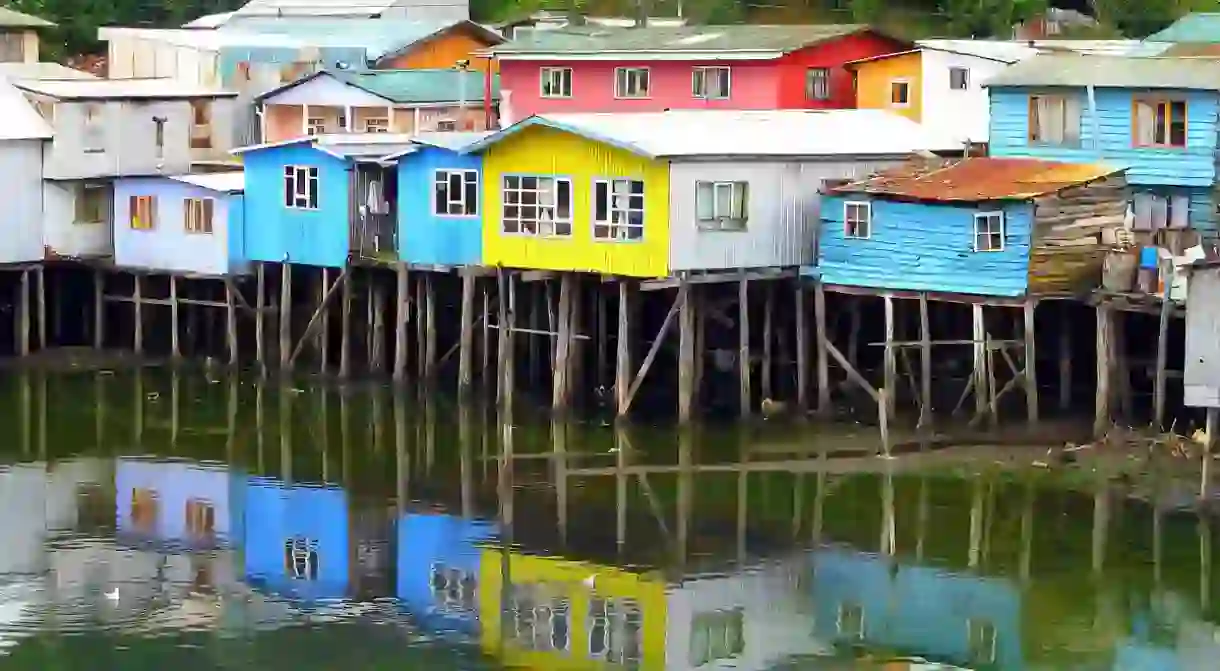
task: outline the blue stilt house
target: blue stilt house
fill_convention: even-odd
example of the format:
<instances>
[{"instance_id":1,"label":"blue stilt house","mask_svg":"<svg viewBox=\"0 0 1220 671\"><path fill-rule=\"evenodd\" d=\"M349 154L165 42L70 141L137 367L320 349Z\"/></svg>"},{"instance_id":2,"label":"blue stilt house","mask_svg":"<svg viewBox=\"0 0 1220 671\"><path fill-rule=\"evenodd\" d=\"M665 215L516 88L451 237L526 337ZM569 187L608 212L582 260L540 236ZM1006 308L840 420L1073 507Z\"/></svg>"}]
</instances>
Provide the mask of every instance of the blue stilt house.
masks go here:
<instances>
[{"instance_id":1,"label":"blue stilt house","mask_svg":"<svg viewBox=\"0 0 1220 671\"><path fill-rule=\"evenodd\" d=\"M289 485L270 478L250 477L245 486L244 550L246 579L253 584L273 594L308 602L319 599L343 598L349 594L353 553L348 496L343 489L329 486L294 484Z\"/></svg>"},{"instance_id":2,"label":"blue stilt house","mask_svg":"<svg viewBox=\"0 0 1220 671\"><path fill-rule=\"evenodd\" d=\"M1131 191L1132 229L1151 234L1148 243L1180 248L1191 246L1195 239L1174 240L1174 231L1195 231L1202 242L1215 245L1218 235L1215 192L1220 103L1220 61L1212 59L1144 58L1045 53L1009 67L987 81L990 100L990 155L997 157L1026 157L1065 162L1106 162L1126 167Z\"/></svg>"},{"instance_id":3,"label":"blue stilt house","mask_svg":"<svg viewBox=\"0 0 1220 671\"><path fill-rule=\"evenodd\" d=\"M1041 295L1088 292L1098 286L1108 232L1123 226L1127 203L1122 169L1102 164L1068 164L1031 159L979 157L950 162L923 160L885 171L870 178L829 188L821 203L822 224L817 241L817 266L806 270L831 288L846 287L1012 298Z\"/></svg>"},{"instance_id":4,"label":"blue stilt house","mask_svg":"<svg viewBox=\"0 0 1220 671\"><path fill-rule=\"evenodd\" d=\"M473 636L478 634L478 582L481 553L476 544L493 538L499 531L494 523L438 513L407 513L399 518L397 528L397 570L396 593L402 604L423 627L434 632L454 632L460 635Z\"/></svg>"}]
</instances>

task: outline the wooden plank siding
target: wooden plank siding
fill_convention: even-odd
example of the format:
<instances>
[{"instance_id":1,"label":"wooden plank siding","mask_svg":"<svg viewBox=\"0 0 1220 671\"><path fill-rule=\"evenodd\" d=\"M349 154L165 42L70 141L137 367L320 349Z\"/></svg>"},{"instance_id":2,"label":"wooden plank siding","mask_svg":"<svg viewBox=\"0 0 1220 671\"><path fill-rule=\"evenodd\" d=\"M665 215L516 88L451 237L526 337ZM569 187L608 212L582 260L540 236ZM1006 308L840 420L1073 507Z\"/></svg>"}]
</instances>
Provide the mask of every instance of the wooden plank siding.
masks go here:
<instances>
[{"instance_id":1,"label":"wooden plank siding","mask_svg":"<svg viewBox=\"0 0 1220 671\"><path fill-rule=\"evenodd\" d=\"M483 233L481 217L484 213L484 203L489 202L481 189L483 156L476 154L464 154L438 147L421 146L418 150L400 158L397 166L399 253L401 260L409 263L431 265L478 265L482 259ZM452 215L438 215L435 208L436 176L438 170L475 170L480 180L478 212L470 216Z\"/></svg>"},{"instance_id":2,"label":"wooden plank siding","mask_svg":"<svg viewBox=\"0 0 1220 671\"><path fill-rule=\"evenodd\" d=\"M1035 220L1033 244L1029 270L1029 294L1075 293L1089 291L1100 286L1102 266L1110 246L1102 244L1102 231L1122 228L1127 206L1125 179L1119 174L1105 180L1064 190L1035 199Z\"/></svg>"}]
</instances>

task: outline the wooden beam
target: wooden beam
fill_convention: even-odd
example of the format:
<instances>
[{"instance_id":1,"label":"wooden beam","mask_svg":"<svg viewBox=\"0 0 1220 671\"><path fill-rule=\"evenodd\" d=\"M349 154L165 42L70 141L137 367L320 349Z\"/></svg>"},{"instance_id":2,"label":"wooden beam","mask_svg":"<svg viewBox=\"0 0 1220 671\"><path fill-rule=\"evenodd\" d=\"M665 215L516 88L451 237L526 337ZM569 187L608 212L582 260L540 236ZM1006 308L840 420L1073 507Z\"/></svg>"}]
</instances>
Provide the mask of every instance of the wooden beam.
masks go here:
<instances>
[{"instance_id":1,"label":"wooden beam","mask_svg":"<svg viewBox=\"0 0 1220 671\"><path fill-rule=\"evenodd\" d=\"M807 321L808 315L805 294L805 288L802 283L797 282L794 289L795 309L795 347L797 369L796 374L796 391L798 408L803 412L808 409L808 325Z\"/></svg>"},{"instance_id":2,"label":"wooden beam","mask_svg":"<svg viewBox=\"0 0 1220 671\"><path fill-rule=\"evenodd\" d=\"M625 402L620 406L618 415L622 416L626 414L646 375L647 375L665 337L669 331L676 316L681 308L686 297L684 292L680 290L669 310L634 378L626 395Z\"/></svg>"},{"instance_id":3,"label":"wooden beam","mask_svg":"<svg viewBox=\"0 0 1220 671\"><path fill-rule=\"evenodd\" d=\"M289 364L295 362L309 340L316 326L321 320L336 296L340 294L339 289L346 286L349 279L349 268L344 268L340 275L330 287L312 316L299 340L288 359ZM343 289L345 294L347 289Z\"/></svg>"},{"instance_id":4,"label":"wooden beam","mask_svg":"<svg viewBox=\"0 0 1220 671\"><path fill-rule=\"evenodd\" d=\"M1154 395L1154 407L1153 428L1158 431L1162 430L1164 421L1166 400L1167 339L1172 306L1172 301L1166 297L1162 302L1159 317L1155 368ZM1167 266L1162 269L1162 274L1170 270ZM1166 281L1166 295L1168 292L1168 281Z\"/></svg>"},{"instance_id":5,"label":"wooden beam","mask_svg":"<svg viewBox=\"0 0 1220 671\"><path fill-rule=\"evenodd\" d=\"M281 368L286 369L291 365L291 322L292 318L291 311L292 292L291 285L291 263L281 263L281 286L279 332L279 347Z\"/></svg>"},{"instance_id":6,"label":"wooden beam","mask_svg":"<svg viewBox=\"0 0 1220 671\"><path fill-rule=\"evenodd\" d=\"M921 292L919 300L920 335L921 336L920 371L920 417L917 425L919 429L926 429L932 425L932 354L928 296L926 292Z\"/></svg>"},{"instance_id":7,"label":"wooden beam","mask_svg":"<svg viewBox=\"0 0 1220 671\"><path fill-rule=\"evenodd\" d=\"M1037 425L1039 421L1039 406L1036 367L1035 328L1035 310L1038 303L1032 298L1023 305L1024 327L1024 385L1028 424Z\"/></svg>"},{"instance_id":8,"label":"wooden beam","mask_svg":"<svg viewBox=\"0 0 1220 671\"><path fill-rule=\"evenodd\" d=\"M739 406L740 417L749 417L751 410L752 396L751 381L749 299L749 280L745 273L741 273L738 280L738 338Z\"/></svg>"},{"instance_id":9,"label":"wooden beam","mask_svg":"<svg viewBox=\"0 0 1220 671\"><path fill-rule=\"evenodd\" d=\"M815 286L815 304L814 308L815 326L815 336L817 347L817 414L824 418L828 417L831 411L830 400L829 360L828 334L826 328L826 306L824 285L819 281Z\"/></svg>"},{"instance_id":10,"label":"wooden beam","mask_svg":"<svg viewBox=\"0 0 1220 671\"><path fill-rule=\"evenodd\" d=\"M695 316L695 303L690 296L693 290L691 284L683 283L679 289L681 304L680 315L678 373L678 422L683 423L689 422L692 416L696 392L694 385L694 363L696 355Z\"/></svg>"},{"instance_id":11,"label":"wooden beam","mask_svg":"<svg viewBox=\"0 0 1220 671\"><path fill-rule=\"evenodd\" d=\"M756 269L744 271L732 271L691 274L681 277L674 277L646 280L640 283L640 291L652 291L677 288L683 283L692 284L727 283L740 281L743 276L750 281L760 281L796 277L799 272L795 269L777 269Z\"/></svg>"},{"instance_id":12,"label":"wooden beam","mask_svg":"<svg viewBox=\"0 0 1220 671\"><path fill-rule=\"evenodd\" d=\"M619 415L625 414L628 403L628 389L631 383L631 344L630 340L631 288L626 279L619 281L618 288L619 298L618 305L615 380L616 409Z\"/></svg>"},{"instance_id":13,"label":"wooden beam","mask_svg":"<svg viewBox=\"0 0 1220 671\"><path fill-rule=\"evenodd\" d=\"M881 401L881 395L856 369L840 351L828 339L825 343L827 352L843 367L849 379L866 392L878 403Z\"/></svg>"},{"instance_id":14,"label":"wooden beam","mask_svg":"<svg viewBox=\"0 0 1220 671\"><path fill-rule=\"evenodd\" d=\"M467 393L472 385L473 371L474 328L475 326L474 305L476 276L471 274L464 274L461 279L462 283L462 290L460 312L459 316L461 323L459 342L459 392Z\"/></svg>"}]
</instances>

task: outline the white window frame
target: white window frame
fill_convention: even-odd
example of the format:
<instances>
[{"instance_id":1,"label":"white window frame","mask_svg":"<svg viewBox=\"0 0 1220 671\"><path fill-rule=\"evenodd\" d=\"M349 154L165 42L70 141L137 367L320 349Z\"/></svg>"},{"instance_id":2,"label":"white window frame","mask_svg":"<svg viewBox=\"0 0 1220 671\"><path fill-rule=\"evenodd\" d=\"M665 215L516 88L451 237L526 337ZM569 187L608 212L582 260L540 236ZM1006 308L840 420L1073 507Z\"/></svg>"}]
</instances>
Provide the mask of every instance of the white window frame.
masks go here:
<instances>
[{"instance_id":1,"label":"white window frame","mask_svg":"<svg viewBox=\"0 0 1220 671\"><path fill-rule=\"evenodd\" d=\"M610 598L597 596L590 599L587 616L588 654L591 659L603 660L610 663L624 665L640 664L643 660L643 612L638 602L631 598ZM634 649L630 650L623 643L634 639ZM600 629L601 636L595 639L595 633ZM602 608L600 613L596 606L600 603Z\"/></svg>"},{"instance_id":2,"label":"white window frame","mask_svg":"<svg viewBox=\"0 0 1220 671\"><path fill-rule=\"evenodd\" d=\"M986 621L978 621L968 617L966 624L966 632L969 651L973 658L976 651L985 650L985 658L974 658L969 661L975 664L994 664L997 657L998 629L993 623ZM981 643L980 650L976 650L976 645Z\"/></svg>"},{"instance_id":3,"label":"white window frame","mask_svg":"<svg viewBox=\"0 0 1220 671\"><path fill-rule=\"evenodd\" d=\"M910 79L904 78L890 80L889 93L888 98L890 107L904 109L911 107L911 100L913 96L913 90ZM906 98L905 102L894 102L894 87L897 85L904 85L906 88Z\"/></svg>"},{"instance_id":4,"label":"white window frame","mask_svg":"<svg viewBox=\"0 0 1220 671\"><path fill-rule=\"evenodd\" d=\"M469 613L477 610L478 573L459 569L438 563L432 563L429 582L435 602L442 611L454 613ZM438 589L438 577L445 583Z\"/></svg>"},{"instance_id":5,"label":"white window frame","mask_svg":"<svg viewBox=\"0 0 1220 671\"><path fill-rule=\"evenodd\" d=\"M435 130L438 132L453 132L458 130L458 125L456 120L447 118L440 119L437 119L435 123Z\"/></svg>"},{"instance_id":6,"label":"white window frame","mask_svg":"<svg viewBox=\"0 0 1220 671\"><path fill-rule=\"evenodd\" d=\"M616 67L614 73L614 99L651 99L651 76L649 67L630 66L632 67ZM639 88L642 79L642 91L631 92L632 84Z\"/></svg>"},{"instance_id":7,"label":"white window frame","mask_svg":"<svg viewBox=\"0 0 1220 671\"><path fill-rule=\"evenodd\" d=\"M841 602L838 605L836 617L836 634L840 636L845 636L844 627L845 615L849 608L859 612L859 631L854 633L850 632L845 635L862 641L865 638L867 630L866 621L866 614L863 606L858 604Z\"/></svg>"},{"instance_id":8,"label":"white window frame","mask_svg":"<svg viewBox=\"0 0 1220 671\"><path fill-rule=\"evenodd\" d=\"M283 201L286 208L313 211L319 209L320 192L319 171L317 167L311 166L287 165L283 168L284 190L282 195L287 196L291 183L293 197L291 204L286 196Z\"/></svg>"},{"instance_id":9,"label":"white window frame","mask_svg":"<svg viewBox=\"0 0 1220 671\"><path fill-rule=\"evenodd\" d=\"M573 95L573 69L569 67L540 67L539 72L539 94L542 99L570 99ZM558 87L559 93L553 92ZM551 91L547 92L549 87Z\"/></svg>"},{"instance_id":10,"label":"white window frame","mask_svg":"<svg viewBox=\"0 0 1220 671\"><path fill-rule=\"evenodd\" d=\"M743 232L747 230L749 215L749 183L745 181L711 181L701 180L695 182L695 215L697 228L709 231ZM711 195L710 218L703 216L704 208L700 207L700 198L703 193L707 193L709 189ZM720 192L728 190L729 212L720 212ZM736 202L740 202L740 213L733 212ZM740 200L736 197L740 193Z\"/></svg>"},{"instance_id":11,"label":"white window frame","mask_svg":"<svg viewBox=\"0 0 1220 671\"><path fill-rule=\"evenodd\" d=\"M805 89L806 99L810 101L827 101L832 99L831 74L830 68L822 67L811 67L806 69L805 76ZM824 91L823 95L819 95L814 85L815 81L819 81L824 82ZM815 74L820 76L815 77Z\"/></svg>"},{"instance_id":12,"label":"white window frame","mask_svg":"<svg viewBox=\"0 0 1220 671\"><path fill-rule=\"evenodd\" d=\"M732 87L731 76L731 68L727 66L697 66L692 69L692 98L704 100L730 100ZM723 91L712 91L710 84L723 84Z\"/></svg>"},{"instance_id":13,"label":"white window frame","mask_svg":"<svg viewBox=\"0 0 1220 671\"><path fill-rule=\"evenodd\" d=\"M573 605L568 595L550 590L544 585L528 583L518 583L511 586L508 607L512 638L521 646L531 650L571 652L573 629ZM555 644L556 624L561 619L564 623L565 634L562 647ZM546 642L538 646L539 637Z\"/></svg>"},{"instance_id":14,"label":"white window frame","mask_svg":"<svg viewBox=\"0 0 1220 671\"><path fill-rule=\"evenodd\" d=\"M843 208L844 235L845 239L859 239L864 240L871 239L872 224L871 201L844 201ZM851 217L852 210L863 208L864 218L860 219ZM864 235L859 235L859 228L862 221L864 228ZM853 223L855 223L855 228L853 233Z\"/></svg>"},{"instance_id":15,"label":"white window frame","mask_svg":"<svg viewBox=\"0 0 1220 671\"><path fill-rule=\"evenodd\" d=\"M564 176L524 174L505 174L501 180L501 222L500 231L502 235L548 238L568 238L572 236L574 204L574 194L572 178ZM566 214L559 216L559 194L561 185L566 185L568 196L568 205ZM522 216L526 208L533 208L535 215L533 219ZM528 179L537 180L534 188L526 188L523 183ZM550 183L549 202L543 196L549 193L543 187L545 181ZM525 203L525 196L532 193L533 203ZM509 208L516 208L517 216L509 216ZM515 230L508 230L508 222L516 222ZM510 187L510 180L518 180L515 187ZM566 226L566 232L559 232L562 226ZM526 230L531 225L533 230Z\"/></svg>"},{"instance_id":16,"label":"white window frame","mask_svg":"<svg viewBox=\"0 0 1220 671\"><path fill-rule=\"evenodd\" d=\"M183 199L184 214L183 223L185 233L193 235L210 235L214 233L215 199L211 198L188 197Z\"/></svg>"},{"instance_id":17,"label":"white window frame","mask_svg":"<svg viewBox=\"0 0 1220 671\"><path fill-rule=\"evenodd\" d=\"M646 229L646 185L644 180L627 178L593 179L593 201L591 205L591 213L593 221L592 238L596 241L643 242ZM605 217L598 218L598 201L604 189L606 199ZM639 224L631 223L632 214L639 214ZM638 194L633 191L636 184L641 188ZM638 236L632 237L632 231L639 231ZM626 187L626 192L617 191L621 187ZM599 234L599 229L604 229L605 233ZM625 204L619 199L626 197Z\"/></svg>"},{"instance_id":18,"label":"white window frame","mask_svg":"<svg viewBox=\"0 0 1220 671\"><path fill-rule=\"evenodd\" d=\"M969 68L958 66L953 66L948 68L949 85L949 89L953 91L967 91L970 87L971 72ZM955 73L960 73L961 83L960 87L955 86Z\"/></svg>"},{"instance_id":19,"label":"white window frame","mask_svg":"<svg viewBox=\"0 0 1220 671\"><path fill-rule=\"evenodd\" d=\"M973 214L973 241L972 245L975 252L1003 252L1006 248L1006 218L1003 211L984 211ZM992 236L999 232L999 246L994 248L981 248L979 244L980 236ZM998 231L992 230L991 223L997 219L999 223Z\"/></svg>"},{"instance_id":20,"label":"white window frame","mask_svg":"<svg viewBox=\"0 0 1220 671\"><path fill-rule=\"evenodd\" d=\"M286 541L286 555L289 565L285 567L290 579L304 581L313 580L313 576L320 576L320 557L318 541L310 538L294 537Z\"/></svg>"},{"instance_id":21,"label":"white window frame","mask_svg":"<svg viewBox=\"0 0 1220 671\"><path fill-rule=\"evenodd\" d=\"M479 186L478 170L467 169L441 168L434 171L433 188L433 214L438 217L453 218L474 217L478 216ZM441 185L445 186L446 204L445 212L439 211L439 197ZM454 176L459 179L461 186L456 198L451 189ZM474 202L467 202L467 187L471 183L474 187Z\"/></svg>"},{"instance_id":22,"label":"white window frame","mask_svg":"<svg viewBox=\"0 0 1220 671\"><path fill-rule=\"evenodd\" d=\"M389 133L389 116L371 116L363 119L363 130L367 133Z\"/></svg>"},{"instance_id":23,"label":"white window frame","mask_svg":"<svg viewBox=\"0 0 1220 671\"><path fill-rule=\"evenodd\" d=\"M326 118L323 116L309 116L306 120L306 134L309 136L313 136L326 134L327 130L326 125Z\"/></svg>"}]
</instances>

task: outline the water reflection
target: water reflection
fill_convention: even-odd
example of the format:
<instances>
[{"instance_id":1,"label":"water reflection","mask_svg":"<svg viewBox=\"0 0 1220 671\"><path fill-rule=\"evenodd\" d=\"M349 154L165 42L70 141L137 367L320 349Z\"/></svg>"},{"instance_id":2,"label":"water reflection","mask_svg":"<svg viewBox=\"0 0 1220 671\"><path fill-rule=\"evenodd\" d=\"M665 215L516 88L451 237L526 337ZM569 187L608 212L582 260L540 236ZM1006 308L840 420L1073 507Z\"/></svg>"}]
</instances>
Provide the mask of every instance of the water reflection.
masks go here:
<instances>
[{"instance_id":1,"label":"water reflection","mask_svg":"<svg viewBox=\"0 0 1220 671\"><path fill-rule=\"evenodd\" d=\"M997 454L915 455L891 461L827 455L826 446L851 444L853 436L808 433L797 428L695 434L509 419L477 406L449 408L439 399L410 400L379 389L338 391L146 372L8 378L13 403L0 405L0 423L21 428L0 450L0 649L17 668L43 669L60 662L116 669L144 654L173 665L206 648L206 669L372 668L391 663L422 668L836 669L887 662L886 668L919 668L913 658L969 669L1104 669L1140 671L1211 668L1219 657L1211 514L1182 508L1198 481L1179 464L1136 478L1105 459L1056 472L996 466ZM110 641L99 659L95 638Z\"/></svg>"}]
</instances>

